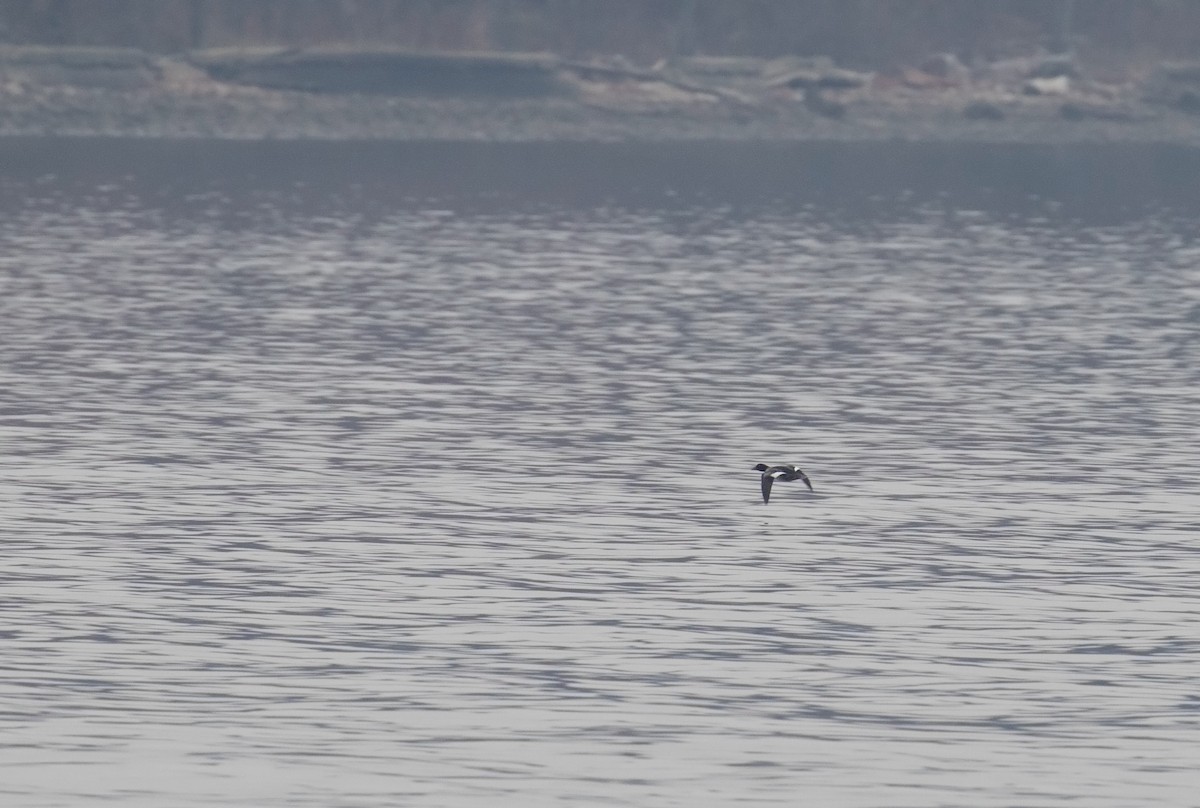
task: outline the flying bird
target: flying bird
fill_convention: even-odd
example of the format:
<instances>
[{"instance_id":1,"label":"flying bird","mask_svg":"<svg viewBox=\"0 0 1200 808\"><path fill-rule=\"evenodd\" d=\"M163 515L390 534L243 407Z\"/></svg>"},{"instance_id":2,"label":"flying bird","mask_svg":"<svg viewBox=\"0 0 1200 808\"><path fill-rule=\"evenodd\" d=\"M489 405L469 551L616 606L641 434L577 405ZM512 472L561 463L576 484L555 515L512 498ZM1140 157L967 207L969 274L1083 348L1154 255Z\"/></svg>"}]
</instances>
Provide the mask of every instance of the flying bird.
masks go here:
<instances>
[{"instance_id":1,"label":"flying bird","mask_svg":"<svg viewBox=\"0 0 1200 808\"><path fill-rule=\"evenodd\" d=\"M761 482L761 487L764 504L768 503L773 483L777 481L784 482L799 480L803 481L810 491L813 491L813 487L808 477L801 469L794 465L784 464L769 466L763 463L759 463L753 469L762 473Z\"/></svg>"}]
</instances>

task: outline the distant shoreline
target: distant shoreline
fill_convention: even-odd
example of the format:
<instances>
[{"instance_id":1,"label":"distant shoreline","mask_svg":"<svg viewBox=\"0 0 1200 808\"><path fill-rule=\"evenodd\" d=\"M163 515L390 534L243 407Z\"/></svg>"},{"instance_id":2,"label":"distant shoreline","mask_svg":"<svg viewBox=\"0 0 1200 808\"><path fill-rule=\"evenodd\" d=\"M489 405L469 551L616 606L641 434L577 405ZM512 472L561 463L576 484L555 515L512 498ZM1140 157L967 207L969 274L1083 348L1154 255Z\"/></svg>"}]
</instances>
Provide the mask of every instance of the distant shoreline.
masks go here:
<instances>
[{"instance_id":1,"label":"distant shoreline","mask_svg":"<svg viewBox=\"0 0 1200 808\"><path fill-rule=\"evenodd\" d=\"M0 136L148 137L247 140L331 140L541 142L811 141L1029 144L1140 143L1200 146L1200 116L1183 102L1200 99L1186 84L1161 100L1150 100L1144 84L1105 85L1072 76L1031 85L1025 77L950 80L918 72L899 79L803 66L770 82L734 60L710 60L729 74L701 73L702 64L654 72L621 66L571 64L545 55L415 54L379 52L246 50L162 58L129 49L0 47ZM478 76L488 79L485 89L470 91Z\"/></svg>"}]
</instances>

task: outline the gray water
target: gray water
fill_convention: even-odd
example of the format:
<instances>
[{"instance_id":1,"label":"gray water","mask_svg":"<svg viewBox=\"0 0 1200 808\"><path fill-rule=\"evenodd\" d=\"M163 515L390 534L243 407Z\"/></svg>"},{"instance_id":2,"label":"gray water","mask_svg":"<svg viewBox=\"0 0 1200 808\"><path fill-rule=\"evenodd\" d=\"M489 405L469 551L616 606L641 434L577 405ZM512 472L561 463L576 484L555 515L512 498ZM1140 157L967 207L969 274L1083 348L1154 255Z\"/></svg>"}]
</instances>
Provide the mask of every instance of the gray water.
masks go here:
<instances>
[{"instance_id":1,"label":"gray water","mask_svg":"<svg viewBox=\"0 0 1200 808\"><path fill-rule=\"evenodd\" d=\"M549 147L164 144L12 141L0 148L0 498L0 797L6 806L998 806L1200 805L1200 546L1196 462L1200 399L1200 197L1196 155L1129 149L1078 155L889 147ZM816 488L780 483L764 507L754 463L799 462Z\"/></svg>"}]
</instances>

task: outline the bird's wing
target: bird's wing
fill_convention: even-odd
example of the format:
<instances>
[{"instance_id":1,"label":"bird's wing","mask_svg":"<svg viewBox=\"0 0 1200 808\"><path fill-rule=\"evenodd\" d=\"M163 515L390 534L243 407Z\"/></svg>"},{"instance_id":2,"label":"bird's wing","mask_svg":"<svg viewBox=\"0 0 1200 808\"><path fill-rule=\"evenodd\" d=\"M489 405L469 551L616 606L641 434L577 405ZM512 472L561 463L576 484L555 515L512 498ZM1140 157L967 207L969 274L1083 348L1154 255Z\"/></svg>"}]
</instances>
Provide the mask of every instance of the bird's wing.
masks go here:
<instances>
[{"instance_id":1,"label":"bird's wing","mask_svg":"<svg viewBox=\"0 0 1200 808\"><path fill-rule=\"evenodd\" d=\"M796 471L799 477L804 483L810 491L814 490L812 485L807 475L803 472L798 469Z\"/></svg>"},{"instance_id":2,"label":"bird's wing","mask_svg":"<svg viewBox=\"0 0 1200 808\"><path fill-rule=\"evenodd\" d=\"M762 476L762 480L761 484L764 503L768 503L773 482L773 477L768 473L764 473Z\"/></svg>"}]
</instances>

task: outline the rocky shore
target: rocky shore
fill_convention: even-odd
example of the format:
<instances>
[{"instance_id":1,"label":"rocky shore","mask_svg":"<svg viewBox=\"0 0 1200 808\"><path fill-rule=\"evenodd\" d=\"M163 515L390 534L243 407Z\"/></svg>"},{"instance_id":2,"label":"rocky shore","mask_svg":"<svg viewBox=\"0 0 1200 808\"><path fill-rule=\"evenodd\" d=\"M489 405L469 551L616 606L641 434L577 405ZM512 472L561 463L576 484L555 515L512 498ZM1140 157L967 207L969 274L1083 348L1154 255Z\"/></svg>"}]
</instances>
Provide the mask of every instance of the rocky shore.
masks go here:
<instances>
[{"instance_id":1,"label":"rocky shore","mask_svg":"<svg viewBox=\"0 0 1200 808\"><path fill-rule=\"evenodd\" d=\"M581 63L542 54L475 54L327 49L237 49L162 56L127 49L0 46L0 136L96 136L164 138L495 141L882 140L1050 144L1137 142L1200 146L1200 65L1159 65L1141 75L1096 77L1067 57L1041 56L967 67L950 55L934 55L923 63L887 74L855 72L821 59L691 58L640 69L617 58Z\"/></svg>"}]
</instances>

